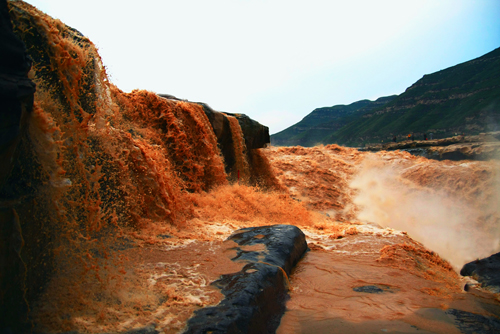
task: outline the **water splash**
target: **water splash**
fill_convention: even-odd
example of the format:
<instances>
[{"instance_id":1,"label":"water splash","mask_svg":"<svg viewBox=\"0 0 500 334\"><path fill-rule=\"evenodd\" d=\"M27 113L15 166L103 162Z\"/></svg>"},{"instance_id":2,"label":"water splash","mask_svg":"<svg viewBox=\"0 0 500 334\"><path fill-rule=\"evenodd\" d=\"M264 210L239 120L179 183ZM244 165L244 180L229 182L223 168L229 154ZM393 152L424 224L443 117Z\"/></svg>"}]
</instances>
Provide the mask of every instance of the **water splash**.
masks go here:
<instances>
[{"instance_id":1,"label":"water splash","mask_svg":"<svg viewBox=\"0 0 500 334\"><path fill-rule=\"evenodd\" d=\"M419 160L401 152L376 156L380 163L370 164L365 153L335 145L305 148L246 149L238 119L229 116L236 167L243 182L231 184L227 181L222 157L205 113L200 105L161 97L146 91L122 92L108 81L105 69L93 44L74 30L21 2L10 2L11 12L19 35L23 37L35 62L31 76L37 82L36 107L30 121L29 137L21 147L24 154L14 172L16 184L11 185L12 194L21 204L17 207L26 237L25 257L28 267L27 287L39 294L42 286L48 287L36 305L37 313L33 319L42 328L55 331L75 330L92 332L123 331L157 320L165 331L182 328L182 319L176 315L208 302L201 297L211 295L205 291L192 291L182 284L182 273L172 273L178 266L188 268L190 277L207 279L190 264L171 263L163 268L150 267L137 259L138 254L156 263L165 262L163 251L180 250L179 258L191 255L200 262L197 243L217 243L236 228L280 223L299 225L332 250L342 240L367 235L377 237L381 232L356 227L361 219L383 224L388 217L396 217L401 204L381 197L384 191L391 192L392 199L408 199L407 213L418 201L414 194L425 194L421 205L427 206L445 192L444 215L452 218L455 207L465 198L473 209L468 217L491 230L497 223L497 196L489 184L496 172L491 163L464 165ZM53 279L47 284L38 276L41 272ZM477 182L469 182L467 175L471 170ZM390 174L384 177L385 167L394 166ZM461 171L459 182L455 182L455 171ZM445 256L431 243L423 243ZM396 234L386 228L383 236ZM228 178L235 180L234 169ZM357 169L365 158L364 168ZM166 304L161 296L169 296ZM167 280L173 276L178 282Z\"/></svg>"},{"instance_id":2,"label":"water splash","mask_svg":"<svg viewBox=\"0 0 500 334\"><path fill-rule=\"evenodd\" d=\"M393 153L369 155L360 167L359 172L350 185L359 191L353 202L360 208L359 219L373 222L408 232L411 237L421 242L451 262L456 269L460 269L462 265L477 258L486 257L500 250L500 236L497 227L500 222L498 208L499 198L496 183L498 165L494 162L440 162Z\"/></svg>"}]
</instances>

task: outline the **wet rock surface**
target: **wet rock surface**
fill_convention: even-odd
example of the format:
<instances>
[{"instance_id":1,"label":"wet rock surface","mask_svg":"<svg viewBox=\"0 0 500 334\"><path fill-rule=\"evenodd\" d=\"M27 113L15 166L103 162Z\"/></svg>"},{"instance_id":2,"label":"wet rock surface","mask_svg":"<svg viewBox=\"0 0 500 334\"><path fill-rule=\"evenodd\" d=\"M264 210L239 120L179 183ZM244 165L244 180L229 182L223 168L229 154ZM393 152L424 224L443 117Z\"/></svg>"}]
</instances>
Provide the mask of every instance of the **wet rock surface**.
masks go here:
<instances>
[{"instance_id":1,"label":"wet rock surface","mask_svg":"<svg viewBox=\"0 0 500 334\"><path fill-rule=\"evenodd\" d=\"M240 229L228 239L235 242L240 246L236 247L237 255L232 261L243 261L248 262L241 271L234 274L224 275L213 284L220 288L225 298L219 305L198 310L188 322L186 333L274 333L280 322L281 317L285 309L285 302L288 286L288 276L291 270L307 250L307 246L304 235L299 228L289 225L270 226Z\"/></svg>"},{"instance_id":2,"label":"wet rock surface","mask_svg":"<svg viewBox=\"0 0 500 334\"><path fill-rule=\"evenodd\" d=\"M353 291L357 292L368 293L377 293L392 292L388 286L376 285L369 285L365 286L355 287L354 286Z\"/></svg>"},{"instance_id":3,"label":"wet rock surface","mask_svg":"<svg viewBox=\"0 0 500 334\"><path fill-rule=\"evenodd\" d=\"M211 108L208 104L201 102L194 102L199 105L202 106L216 137L219 148L223 156L227 174L230 173L236 163L235 150L235 145L228 116L235 117L240 125L245 143L247 154L249 154L253 149L264 148L270 141L269 128L252 119L246 115L217 111ZM189 102L188 100L184 100L168 94L159 94L160 97L171 100Z\"/></svg>"},{"instance_id":4,"label":"wet rock surface","mask_svg":"<svg viewBox=\"0 0 500 334\"><path fill-rule=\"evenodd\" d=\"M244 135L245 142L247 149L252 149L263 148L266 144L270 143L269 131L268 127L263 125L247 116L248 115L240 114L224 113L237 119L242 131Z\"/></svg>"},{"instance_id":5,"label":"wet rock surface","mask_svg":"<svg viewBox=\"0 0 500 334\"><path fill-rule=\"evenodd\" d=\"M451 315L454 319L455 325L459 328L462 333L469 334L489 334L500 333L500 320L496 318L492 317L485 316L464 311L455 309L450 309L446 311L446 314Z\"/></svg>"},{"instance_id":6,"label":"wet rock surface","mask_svg":"<svg viewBox=\"0 0 500 334\"><path fill-rule=\"evenodd\" d=\"M234 144L233 140L229 121L225 115L212 109L211 107L204 103L199 103L203 108L207 116L217 138L218 145L224 158L227 173L234 165L236 161L234 154Z\"/></svg>"},{"instance_id":7,"label":"wet rock surface","mask_svg":"<svg viewBox=\"0 0 500 334\"><path fill-rule=\"evenodd\" d=\"M25 135L29 118L32 112L35 85L28 77L28 73L31 67L31 60L28 55L24 43L13 33L13 28L9 15L9 9L6 1L2 0L0 4L0 117L0 257L0 332L19 331L28 311L28 306L25 301L26 289L27 271L21 255L25 243L16 206L18 199L6 190L15 182L12 173L16 161L20 154L19 144Z\"/></svg>"},{"instance_id":8,"label":"wet rock surface","mask_svg":"<svg viewBox=\"0 0 500 334\"><path fill-rule=\"evenodd\" d=\"M227 117L227 115L234 117L237 119L242 131L245 143L247 154L251 152L251 150L265 147L270 142L269 129L265 126L243 114L237 114L215 111L211 107L204 103L197 103L202 106L207 116L217 138L217 141L225 162L227 172L229 173L236 163L236 159L234 155L234 143L231 131L230 123Z\"/></svg>"},{"instance_id":9,"label":"wet rock surface","mask_svg":"<svg viewBox=\"0 0 500 334\"><path fill-rule=\"evenodd\" d=\"M479 282L483 288L485 288L495 293L500 293L500 253L496 253L486 258L468 263L463 266L460 272L461 276L470 276Z\"/></svg>"}]
</instances>

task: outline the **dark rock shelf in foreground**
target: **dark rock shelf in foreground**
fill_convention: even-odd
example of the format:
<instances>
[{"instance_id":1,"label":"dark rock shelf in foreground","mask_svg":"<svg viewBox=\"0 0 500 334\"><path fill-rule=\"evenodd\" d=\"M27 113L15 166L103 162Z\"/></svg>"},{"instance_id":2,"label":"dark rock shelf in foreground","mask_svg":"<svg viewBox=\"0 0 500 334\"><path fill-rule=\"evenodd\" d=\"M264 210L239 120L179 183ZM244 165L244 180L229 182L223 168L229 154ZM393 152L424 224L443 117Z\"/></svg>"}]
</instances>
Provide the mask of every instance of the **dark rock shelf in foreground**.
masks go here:
<instances>
[{"instance_id":1,"label":"dark rock shelf in foreground","mask_svg":"<svg viewBox=\"0 0 500 334\"><path fill-rule=\"evenodd\" d=\"M282 316L285 310L285 300L288 288L288 276L293 268L307 250L307 245L304 234L299 228L289 225L276 225L261 227L240 229L228 239L237 243L240 247L236 247L237 255L232 261L243 261L248 262L240 272L223 276L214 283L226 297L218 306L204 308L195 312L195 314L188 322L186 333L192 334L197 333L274 333L279 325ZM265 250L259 251L246 251L243 246L257 246L261 244L265 246Z\"/></svg>"}]
</instances>

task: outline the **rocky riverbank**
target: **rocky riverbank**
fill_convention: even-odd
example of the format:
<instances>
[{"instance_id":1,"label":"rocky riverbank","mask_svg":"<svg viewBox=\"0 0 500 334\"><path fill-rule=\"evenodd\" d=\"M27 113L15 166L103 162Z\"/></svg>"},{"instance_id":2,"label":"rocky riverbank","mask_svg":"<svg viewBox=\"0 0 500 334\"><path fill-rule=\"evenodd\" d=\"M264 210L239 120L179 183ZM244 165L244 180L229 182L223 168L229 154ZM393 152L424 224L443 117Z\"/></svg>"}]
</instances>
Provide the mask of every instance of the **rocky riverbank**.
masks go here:
<instances>
[{"instance_id":1,"label":"rocky riverbank","mask_svg":"<svg viewBox=\"0 0 500 334\"><path fill-rule=\"evenodd\" d=\"M500 132L491 132L489 133L482 133L478 135L469 136L461 135L448 138L429 140L410 140L399 142L393 142L378 144L370 144L360 150L373 152L380 151L386 151L403 150L417 156L422 156L430 159L441 160L479 160L500 159Z\"/></svg>"}]
</instances>

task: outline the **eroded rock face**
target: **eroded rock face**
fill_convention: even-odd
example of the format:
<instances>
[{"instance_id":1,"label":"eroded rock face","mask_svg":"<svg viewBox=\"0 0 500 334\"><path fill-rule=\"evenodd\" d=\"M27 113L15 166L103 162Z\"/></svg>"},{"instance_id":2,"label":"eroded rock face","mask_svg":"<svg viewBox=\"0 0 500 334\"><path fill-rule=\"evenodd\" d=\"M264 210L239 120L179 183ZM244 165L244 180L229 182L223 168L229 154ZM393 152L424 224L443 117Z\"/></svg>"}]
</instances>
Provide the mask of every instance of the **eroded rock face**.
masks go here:
<instances>
[{"instance_id":1,"label":"eroded rock face","mask_svg":"<svg viewBox=\"0 0 500 334\"><path fill-rule=\"evenodd\" d=\"M490 290L495 293L500 293L500 253L496 253L486 258L479 260L473 261L464 265L459 273L463 276L469 276L473 278L479 282L483 288Z\"/></svg>"},{"instance_id":2,"label":"eroded rock face","mask_svg":"<svg viewBox=\"0 0 500 334\"><path fill-rule=\"evenodd\" d=\"M269 131L268 127L263 125L247 116L248 115L240 114L224 113L226 114L235 117L238 121L242 130L247 148L248 149L253 149L262 148L266 146L270 141Z\"/></svg>"},{"instance_id":3,"label":"eroded rock face","mask_svg":"<svg viewBox=\"0 0 500 334\"><path fill-rule=\"evenodd\" d=\"M299 228L290 225L276 225L260 227L240 229L228 239L238 243L237 256L232 261L243 261L247 263L239 273L224 275L213 284L220 288L225 298L219 305L198 310L188 322L186 333L274 333L279 325L281 317L285 309L285 299L288 288L288 275L307 249L304 233Z\"/></svg>"},{"instance_id":4,"label":"eroded rock face","mask_svg":"<svg viewBox=\"0 0 500 334\"><path fill-rule=\"evenodd\" d=\"M182 103L169 109L170 123L161 119L160 108L165 106L156 94L142 91L125 94L110 85L96 50L88 39L72 28L40 12L34 7L21 1L0 1L0 202L0 330L22 333L31 326L28 312L60 263L54 248L73 238L68 231L73 230L78 240L84 232L86 240L97 240L104 232L114 231L110 224L129 226L146 217L175 223L176 215L183 210L180 187L193 191L202 191L213 185L227 183L221 158L218 153L216 139L201 107L192 103ZM232 125L244 124L241 132L251 134L246 137L240 135L240 142L250 150L265 145L248 136L266 137L267 128L248 119L234 122L243 116L235 115L231 120ZM75 256L87 246L77 247L58 247L68 256ZM232 133L223 127L212 126L221 139L232 139ZM31 76L37 84L36 101L33 108L34 85L28 78L31 62L28 53L33 61ZM127 118L127 122L104 122L112 114L120 119ZM229 119L223 113L213 113L226 125ZM168 124L183 123L180 127L168 130ZM151 127L155 121L163 129ZM168 131L172 131L168 137L161 136ZM49 151L48 157L40 154Z\"/></svg>"},{"instance_id":5,"label":"eroded rock face","mask_svg":"<svg viewBox=\"0 0 500 334\"><path fill-rule=\"evenodd\" d=\"M229 121L223 113L215 111L211 107L204 103L199 103L203 108L207 116L217 138L217 141L222 154L223 155L226 168L226 172L228 172L236 162L234 154L234 144L233 140Z\"/></svg>"},{"instance_id":6,"label":"eroded rock face","mask_svg":"<svg viewBox=\"0 0 500 334\"><path fill-rule=\"evenodd\" d=\"M23 284L26 279L27 270L20 254L24 243L16 207L16 198L12 198L5 190L8 186L14 164L19 153L19 144L26 131L27 121L32 111L35 85L28 77L28 72L31 67L31 61L27 55L24 43L14 35L7 4L5 0L0 0L0 68L0 207L0 332L5 329L19 330L19 325L28 312L28 306L24 301L25 288Z\"/></svg>"},{"instance_id":7,"label":"eroded rock face","mask_svg":"<svg viewBox=\"0 0 500 334\"><path fill-rule=\"evenodd\" d=\"M212 109L211 107L204 103L198 103L203 106L203 108L210 122L218 141L219 146L224 157L226 166L229 171L235 163L234 150L234 142L232 136L230 125L227 115L234 117L237 119L242 131L247 151L265 147L270 141L269 128L252 119L246 115L242 114L236 114L219 112Z\"/></svg>"}]
</instances>

